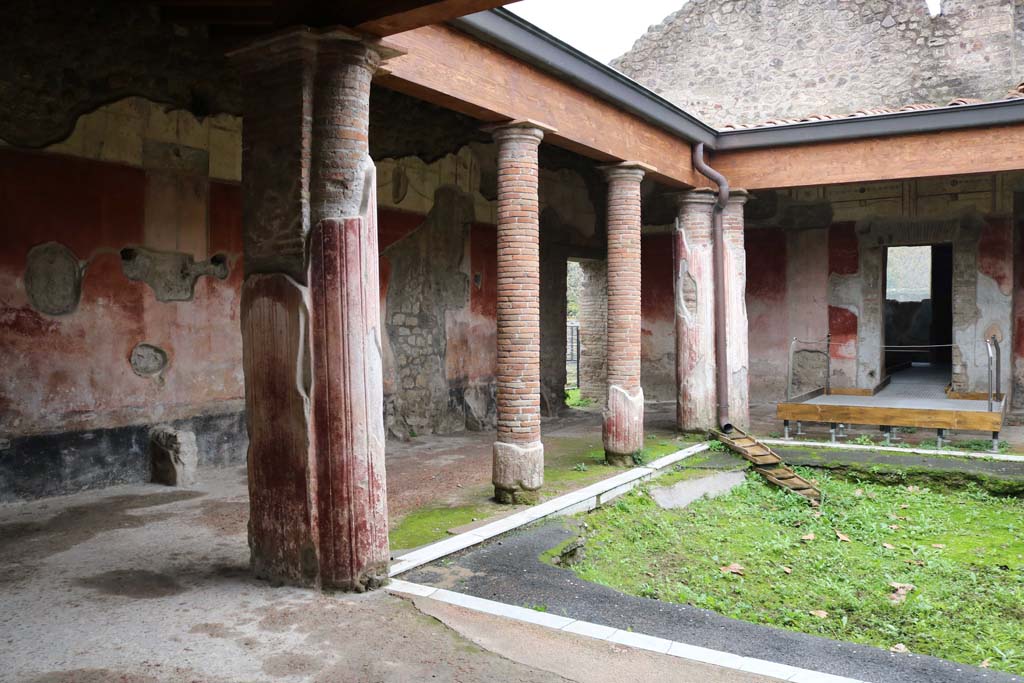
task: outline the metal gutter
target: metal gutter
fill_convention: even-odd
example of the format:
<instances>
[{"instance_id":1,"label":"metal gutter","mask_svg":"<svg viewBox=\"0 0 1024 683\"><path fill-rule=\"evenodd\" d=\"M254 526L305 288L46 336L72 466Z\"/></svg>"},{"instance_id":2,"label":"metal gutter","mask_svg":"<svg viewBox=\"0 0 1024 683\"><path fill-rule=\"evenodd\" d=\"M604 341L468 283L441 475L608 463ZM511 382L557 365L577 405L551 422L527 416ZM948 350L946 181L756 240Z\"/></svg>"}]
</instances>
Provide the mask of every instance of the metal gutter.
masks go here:
<instances>
[{"instance_id":1,"label":"metal gutter","mask_svg":"<svg viewBox=\"0 0 1024 683\"><path fill-rule=\"evenodd\" d=\"M452 26L602 98L617 106L691 142L704 142L713 148L716 135L715 129L617 71L588 56L508 11L500 8L464 16L450 22Z\"/></svg>"},{"instance_id":2,"label":"metal gutter","mask_svg":"<svg viewBox=\"0 0 1024 683\"><path fill-rule=\"evenodd\" d=\"M716 152L853 140L863 138L882 137L1024 123L1024 99L1012 99L984 103L847 118L725 131L719 131L716 136Z\"/></svg>"},{"instance_id":3,"label":"metal gutter","mask_svg":"<svg viewBox=\"0 0 1024 683\"><path fill-rule=\"evenodd\" d=\"M1024 123L1024 98L940 108L735 130L719 131L626 76L579 51L505 9L498 8L465 16L450 22L452 26L581 88L693 144L702 143L710 150L729 151L832 142Z\"/></svg>"}]
</instances>

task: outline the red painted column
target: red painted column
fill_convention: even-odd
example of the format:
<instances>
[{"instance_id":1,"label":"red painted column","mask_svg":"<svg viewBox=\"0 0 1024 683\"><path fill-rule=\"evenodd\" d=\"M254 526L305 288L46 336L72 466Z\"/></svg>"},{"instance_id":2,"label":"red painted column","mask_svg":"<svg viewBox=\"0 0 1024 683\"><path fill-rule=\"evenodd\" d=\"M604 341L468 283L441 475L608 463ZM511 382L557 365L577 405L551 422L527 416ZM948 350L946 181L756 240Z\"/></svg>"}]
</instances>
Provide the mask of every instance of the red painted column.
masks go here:
<instances>
[{"instance_id":1,"label":"red painted column","mask_svg":"<svg viewBox=\"0 0 1024 683\"><path fill-rule=\"evenodd\" d=\"M359 591L380 587L387 581L389 554L387 527L375 183L375 169L368 155L368 108L371 77L381 58L376 49L341 31L318 33L302 28L235 53L244 84L243 207L246 277L242 294L242 325L247 417L250 440L248 464L250 496L249 538L253 570L259 577L290 584Z\"/></svg>"},{"instance_id":2,"label":"red painted column","mask_svg":"<svg viewBox=\"0 0 1024 683\"><path fill-rule=\"evenodd\" d=\"M746 302L746 265L747 261L744 243L744 206L747 200L747 191L735 188L731 193L723 214L723 234L725 249L726 354L728 359L729 409L731 423L742 429L749 428L749 329Z\"/></svg>"},{"instance_id":3,"label":"red painted column","mask_svg":"<svg viewBox=\"0 0 1024 683\"><path fill-rule=\"evenodd\" d=\"M715 331L712 216L717 193L709 189L699 189L677 195L678 211L676 225L674 271L677 400L677 427L683 431L704 431L716 426L716 370L714 337Z\"/></svg>"},{"instance_id":4,"label":"red painted column","mask_svg":"<svg viewBox=\"0 0 1024 683\"><path fill-rule=\"evenodd\" d=\"M608 309L607 322L607 362L608 396L603 425L603 441L607 462L619 466L631 466L643 446L644 395L641 385L641 205L640 184L648 167L634 161L603 168L608 184L607 233L608 244L607 255Z\"/></svg>"},{"instance_id":5,"label":"red painted column","mask_svg":"<svg viewBox=\"0 0 1024 683\"><path fill-rule=\"evenodd\" d=\"M514 122L492 130L498 148L497 269L497 439L494 445L492 478L497 501L507 503L533 501L543 483L544 448L541 441L540 392L540 301L538 147L545 130L531 122Z\"/></svg>"}]
</instances>

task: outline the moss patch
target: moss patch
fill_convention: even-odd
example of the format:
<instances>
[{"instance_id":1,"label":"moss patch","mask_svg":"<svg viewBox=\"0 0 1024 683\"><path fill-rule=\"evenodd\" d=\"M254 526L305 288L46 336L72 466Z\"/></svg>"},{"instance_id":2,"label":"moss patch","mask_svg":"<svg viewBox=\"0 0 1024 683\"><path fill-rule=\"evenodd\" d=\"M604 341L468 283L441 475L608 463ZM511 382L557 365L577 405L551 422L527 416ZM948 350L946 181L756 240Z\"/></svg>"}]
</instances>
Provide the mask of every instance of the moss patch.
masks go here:
<instances>
[{"instance_id":1,"label":"moss patch","mask_svg":"<svg viewBox=\"0 0 1024 683\"><path fill-rule=\"evenodd\" d=\"M615 475L621 472L621 468L606 465L601 436L598 432L594 436L576 437L557 437L545 438L545 484L542 498L550 498ZM691 441L673 433L654 431L646 435L645 446L640 456L645 463L692 445Z\"/></svg>"},{"instance_id":2,"label":"moss patch","mask_svg":"<svg viewBox=\"0 0 1024 683\"><path fill-rule=\"evenodd\" d=\"M895 485L906 485L913 484L930 487L937 490L956 491L970 485L975 485L994 495L1024 497L1024 471L1018 476L1012 473L988 473L980 471L981 463L988 461L953 456L937 455L922 456L911 453L891 452L870 452L863 462L853 461L851 451L840 449L818 449L781 447L776 450L786 460L804 465L827 469L834 475L853 481L867 481ZM963 469L931 466L927 462L963 463ZM907 462L886 462L872 461L872 457L885 458Z\"/></svg>"},{"instance_id":3,"label":"moss patch","mask_svg":"<svg viewBox=\"0 0 1024 683\"><path fill-rule=\"evenodd\" d=\"M539 494L539 501L550 499L620 473L622 469L605 464L601 435L597 434L579 437L545 437L545 483ZM390 531L390 545L396 549L410 549L443 539L449 529L492 517L511 508L490 500L490 490L481 490L479 494L468 497L478 502L461 505L439 506L414 511L401 519ZM693 445L689 439L669 432L653 431L647 435L642 457L649 461Z\"/></svg>"},{"instance_id":4,"label":"moss patch","mask_svg":"<svg viewBox=\"0 0 1024 683\"><path fill-rule=\"evenodd\" d=\"M409 513L396 525L390 529L389 535L391 549L411 549L445 538L450 528L468 524L476 520L483 519L497 513L502 509L495 504L490 506L482 505L469 505L453 507L436 507L419 510Z\"/></svg>"},{"instance_id":5,"label":"moss patch","mask_svg":"<svg viewBox=\"0 0 1024 683\"><path fill-rule=\"evenodd\" d=\"M804 477L817 479L825 497L819 511L797 497L765 484L754 475L730 493L710 501L697 501L684 510L661 510L642 489L588 515L587 558L573 568L581 577L628 593L710 609L727 616L837 639L889 648L901 643L914 652L1024 675L1024 499L994 497L974 484L947 494L921 487L849 482L819 471L799 470ZM903 600L895 600L893 583L913 585ZM738 572L722 571L735 563Z\"/></svg>"}]
</instances>

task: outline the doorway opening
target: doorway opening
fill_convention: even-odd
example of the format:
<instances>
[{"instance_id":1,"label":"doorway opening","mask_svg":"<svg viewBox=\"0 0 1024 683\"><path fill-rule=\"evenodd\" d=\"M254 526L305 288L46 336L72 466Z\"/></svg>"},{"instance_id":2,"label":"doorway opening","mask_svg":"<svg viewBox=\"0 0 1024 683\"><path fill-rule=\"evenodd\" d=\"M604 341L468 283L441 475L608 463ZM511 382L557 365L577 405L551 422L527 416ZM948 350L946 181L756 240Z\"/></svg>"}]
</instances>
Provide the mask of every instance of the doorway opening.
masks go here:
<instances>
[{"instance_id":1,"label":"doorway opening","mask_svg":"<svg viewBox=\"0 0 1024 683\"><path fill-rule=\"evenodd\" d=\"M566 349L567 405L574 407L603 406L607 392L606 377L607 277L606 261L602 260L579 258L569 258L567 266L567 312Z\"/></svg>"},{"instance_id":2,"label":"doorway opening","mask_svg":"<svg viewBox=\"0 0 1024 683\"><path fill-rule=\"evenodd\" d=\"M885 284L884 357L886 373L894 384L913 384L913 392L943 390L952 379L952 284L953 256L951 243L931 245L888 247L885 256ZM922 385L927 385L931 389L925 390Z\"/></svg>"}]
</instances>

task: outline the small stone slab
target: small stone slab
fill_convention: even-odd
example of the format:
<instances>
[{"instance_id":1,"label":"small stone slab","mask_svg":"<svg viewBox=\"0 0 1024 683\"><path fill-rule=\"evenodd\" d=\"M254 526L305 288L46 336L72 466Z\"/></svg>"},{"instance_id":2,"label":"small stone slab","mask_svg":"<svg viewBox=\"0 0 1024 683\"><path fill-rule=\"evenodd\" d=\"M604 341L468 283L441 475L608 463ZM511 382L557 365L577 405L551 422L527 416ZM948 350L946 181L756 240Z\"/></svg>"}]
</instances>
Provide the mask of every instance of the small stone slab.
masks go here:
<instances>
[{"instance_id":1,"label":"small stone slab","mask_svg":"<svg viewBox=\"0 0 1024 683\"><path fill-rule=\"evenodd\" d=\"M662 487L654 487L650 489L650 495L659 506L664 509L676 509L683 508L693 502L702 498L711 499L728 492L745 481L746 477L746 471L737 471L723 472L697 479L684 480L670 486Z\"/></svg>"},{"instance_id":2,"label":"small stone slab","mask_svg":"<svg viewBox=\"0 0 1024 683\"><path fill-rule=\"evenodd\" d=\"M152 481L170 486L184 487L194 485L196 481L196 472L198 461L198 454L195 433L188 431L176 430L168 426L157 426L150 433L150 442Z\"/></svg>"}]
</instances>

